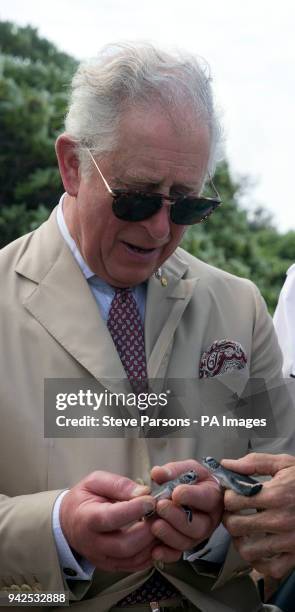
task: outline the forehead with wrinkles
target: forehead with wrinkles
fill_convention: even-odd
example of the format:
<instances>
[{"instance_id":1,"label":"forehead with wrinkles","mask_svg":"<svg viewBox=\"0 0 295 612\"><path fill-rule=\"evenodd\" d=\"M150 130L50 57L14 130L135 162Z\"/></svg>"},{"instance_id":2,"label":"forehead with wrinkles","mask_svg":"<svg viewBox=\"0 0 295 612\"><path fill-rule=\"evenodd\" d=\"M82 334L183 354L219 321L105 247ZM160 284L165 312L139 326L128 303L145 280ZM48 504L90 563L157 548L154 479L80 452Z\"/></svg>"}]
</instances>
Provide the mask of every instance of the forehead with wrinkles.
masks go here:
<instances>
[{"instance_id":1,"label":"forehead with wrinkles","mask_svg":"<svg viewBox=\"0 0 295 612\"><path fill-rule=\"evenodd\" d=\"M134 182L159 185L166 180L178 181L188 190L196 189L205 176L209 153L210 141L209 129L202 119L197 119L195 113L187 112L184 117L183 113L174 114L173 119L157 104L148 109L135 108L127 110L120 121L119 136L116 149L110 157L112 176L117 179L127 179Z\"/></svg>"}]
</instances>

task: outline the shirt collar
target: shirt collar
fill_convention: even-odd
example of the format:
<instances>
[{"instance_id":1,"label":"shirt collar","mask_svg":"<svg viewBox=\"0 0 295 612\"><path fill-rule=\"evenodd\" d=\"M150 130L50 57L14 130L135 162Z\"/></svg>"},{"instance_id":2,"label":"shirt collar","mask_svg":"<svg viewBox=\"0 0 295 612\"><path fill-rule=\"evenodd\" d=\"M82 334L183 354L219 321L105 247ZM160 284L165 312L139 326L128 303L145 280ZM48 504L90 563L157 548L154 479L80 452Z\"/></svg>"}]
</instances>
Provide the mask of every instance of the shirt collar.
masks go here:
<instances>
[{"instance_id":1,"label":"shirt collar","mask_svg":"<svg viewBox=\"0 0 295 612\"><path fill-rule=\"evenodd\" d=\"M61 197L58 205L57 212L57 223L61 233L65 241L69 247L72 253L74 258L79 266L83 274L87 280L95 276L95 275L86 263L77 247L77 246L70 234L64 218L63 209L63 201L66 194L64 193Z\"/></svg>"},{"instance_id":2,"label":"shirt collar","mask_svg":"<svg viewBox=\"0 0 295 612\"><path fill-rule=\"evenodd\" d=\"M83 258L74 240L70 234L64 218L63 209L63 203L66 193L61 196L57 209L57 223L60 231L64 239L71 251L75 260L80 268L85 278L90 284L106 294L114 294L115 289L105 281L97 276L89 267ZM136 295L145 295L146 291L147 283L145 282L132 288L132 292Z\"/></svg>"}]
</instances>

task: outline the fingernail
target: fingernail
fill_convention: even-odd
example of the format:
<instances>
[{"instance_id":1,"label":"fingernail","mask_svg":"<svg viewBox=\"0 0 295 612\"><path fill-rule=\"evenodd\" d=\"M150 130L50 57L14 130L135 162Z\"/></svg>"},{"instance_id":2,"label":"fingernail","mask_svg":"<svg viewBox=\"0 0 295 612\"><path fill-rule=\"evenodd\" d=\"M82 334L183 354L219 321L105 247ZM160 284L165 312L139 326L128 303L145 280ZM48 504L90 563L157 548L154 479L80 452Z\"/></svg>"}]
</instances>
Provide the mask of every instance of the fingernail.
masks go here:
<instances>
[{"instance_id":1,"label":"fingernail","mask_svg":"<svg viewBox=\"0 0 295 612\"><path fill-rule=\"evenodd\" d=\"M148 486L144 485L137 485L132 491L131 495L132 497L136 497L148 494L150 490Z\"/></svg>"},{"instance_id":2,"label":"fingernail","mask_svg":"<svg viewBox=\"0 0 295 612\"><path fill-rule=\"evenodd\" d=\"M143 504L144 515L147 516L153 513L155 509L155 503L154 503L151 501L145 501Z\"/></svg>"},{"instance_id":3,"label":"fingernail","mask_svg":"<svg viewBox=\"0 0 295 612\"><path fill-rule=\"evenodd\" d=\"M173 474L172 475L172 470L170 468L166 467L164 468L162 468L165 473L168 477L170 479L171 479Z\"/></svg>"}]
</instances>

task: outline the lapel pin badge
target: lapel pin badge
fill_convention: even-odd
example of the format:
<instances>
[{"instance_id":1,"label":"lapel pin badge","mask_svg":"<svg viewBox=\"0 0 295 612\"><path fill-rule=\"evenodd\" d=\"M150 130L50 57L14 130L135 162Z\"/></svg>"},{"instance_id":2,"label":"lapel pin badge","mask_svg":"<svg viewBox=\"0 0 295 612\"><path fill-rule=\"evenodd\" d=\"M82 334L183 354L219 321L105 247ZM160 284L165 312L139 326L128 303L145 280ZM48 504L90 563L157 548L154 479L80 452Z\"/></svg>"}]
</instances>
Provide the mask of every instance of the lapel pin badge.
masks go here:
<instances>
[{"instance_id":1,"label":"lapel pin badge","mask_svg":"<svg viewBox=\"0 0 295 612\"><path fill-rule=\"evenodd\" d=\"M155 273L155 277L159 280L160 280L162 286L165 287L168 285L168 281L166 277L162 275L162 268L158 268L156 272Z\"/></svg>"}]
</instances>

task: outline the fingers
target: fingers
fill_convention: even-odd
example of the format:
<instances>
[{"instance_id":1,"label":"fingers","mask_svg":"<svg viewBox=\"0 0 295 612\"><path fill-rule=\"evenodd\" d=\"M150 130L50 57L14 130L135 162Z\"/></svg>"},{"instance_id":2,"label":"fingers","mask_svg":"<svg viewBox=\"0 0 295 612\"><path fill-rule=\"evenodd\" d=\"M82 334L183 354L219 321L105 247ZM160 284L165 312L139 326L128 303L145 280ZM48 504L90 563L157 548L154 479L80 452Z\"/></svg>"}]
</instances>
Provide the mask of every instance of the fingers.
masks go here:
<instances>
[{"instance_id":1,"label":"fingers","mask_svg":"<svg viewBox=\"0 0 295 612\"><path fill-rule=\"evenodd\" d=\"M180 485L173 490L172 498L174 503L178 505L186 505L194 509L200 510L207 513L222 512L223 510L223 497L218 483L214 480L210 480L197 483L194 485Z\"/></svg>"},{"instance_id":2,"label":"fingers","mask_svg":"<svg viewBox=\"0 0 295 612\"><path fill-rule=\"evenodd\" d=\"M200 475L201 480L193 485L180 485L175 488L172 494L172 500L160 500L157 504L156 511L159 519L154 520L151 530L155 537L166 545L176 550L185 551L211 536L212 533L219 522L223 511L223 496L218 485L205 468L193 460L186 460L155 467L152 471L152 477L161 483L174 478L187 471L193 469ZM180 506L187 506L192 509L192 521L188 522L187 516Z\"/></svg>"},{"instance_id":3,"label":"fingers","mask_svg":"<svg viewBox=\"0 0 295 612\"><path fill-rule=\"evenodd\" d=\"M162 561L165 563L174 563L181 559L183 554L182 551L173 549L171 547L163 545L158 545L153 549L152 556L153 560L158 561Z\"/></svg>"},{"instance_id":4,"label":"fingers","mask_svg":"<svg viewBox=\"0 0 295 612\"><path fill-rule=\"evenodd\" d=\"M285 508L275 510L266 510L262 512L252 514L247 516L237 514L225 513L223 517L223 523L233 537L239 537L255 533L270 533L293 532L295 520L294 512L290 512Z\"/></svg>"},{"instance_id":5,"label":"fingers","mask_svg":"<svg viewBox=\"0 0 295 612\"><path fill-rule=\"evenodd\" d=\"M295 513L295 467L285 468L279 472L270 480L264 483L263 487L259 493L251 497L247 497L239 495L229 490L225 491L224 498L224 505L226 510L234 512L245 509L252 508L260 509L281 508L287 507Z\"/></svg>"},{"instance_id":6,"label":"fingers","mask_svg":"<svg viewBox=\"0 0 295 612\"><path fill-rule=\"evenodd\" d=\"M270 576L273 578L280 579L287 575L295 566L295 553L284 553L275 558L267 560L265 559L261 560L260 558L252 562L252 566L258 571L262 574L266 576Z\"/></svg>"},{"instance_id":7,"label":"fingers","mask_svg":"<svg viewBox=\"0 0 295 612\"><path fill-rule=\"evenodd\" d=\"M190 470L195 470L198 475L198 481L210 478L209 476L208 470L195 460L191 459L192 460L186 460L174 462L167 463L162 466L154 466L151 471L151 478L160 484L177 477L181 474Z\"/></svg>"},{"instance_id":8,"label":"fingers","mask_svg":"<svg viewBox=\"0 0 295 612\"><path fill-rule=\"evenodd\" d=\"M141 571L149 568L153 566L153 562L152 553L155 545L151 545L151 546L135 555L131 555L127 558L121 558L121 559L112 557L102 556L101 555L97 558L94 556L90 559L91 563L96 567L105 571L115 572L119 571L132 572Z\"/></svg>"},{"instance_id":9,"label":"fingers","mask_svg":"<svg viewBox=\"0 0 295 612\"><path fill-rule=\"evenodd\" d=\"M156 538L171 548L182 551L188 550L197 544L211 535L213 529L212 522L209 515L199 512L194 512L192 516L192 521L188 522L186 514L183 509L176 507L170 500L164 500L158 503L157 515L161 518L155 519L151 527L152 532Z\"/></svg>"},{"instance_id":10,"label":"fingers","mask_svg":"<svg viewBox=\"0 0 295 612\"><path fill-rule=\"evenodd\" d=\"M280 579L290 572L295 566L295 555L294 551L295 535L286 534L278 535L265 534L258 536L256 535L239 538L234 538L233 542L241 557L245 559L252 567L265 576L270 576L273 578Z\"/></svg>"},{"instance_id":11,"label":"fingers","mask_svg":"<svg viewBox=\"0 0 295 612\"><path fill-rule=\"evenodd\" d=\"M108 557L106 556L102 559L100 554L97 558L94 556L87 558L99 569L112 572L119 571L133 572L140 571L152 567L155 561L162 561L166 563L173 563L179 560L182 556L182 551L174 549L159 542L153 538L152 542L149 546L145 546L143 550L134 555L132 553L129 546L129 549L128 557Z\"/></svg>"},{"instance_id":12,"label":"fingers","mask_svg":"<svg viewBox=\"0 0 295 612\"><path fill-rule=\"evenodd\" d=\"M90 508L87 527L95 532L111 532L119 529L131 523L140 519L147 514L154 511L156 504L155 500L150 496L145 496L133 499L129 501L125 501L114 503L93 503Z\"/></svg>"},{"instance_id":13,"label":"fingers","mask_svg":"<svg viewBox=\"0 0 295 612\"><path fill-rule=\"evenodd\" d=\"M84 487L84 488L92 493L103 496L115 501L122 501L131 499L131 498L143 495L147 495L150 491L149 487L135 484L136 483L128 478L115 474L110 473L103 471L95 471L86 477L81 483Z\"/></svg>"},{"instance_id":14,"label":"fingers","mask_svg":"<svg viewBox=\"0 0 295 612\"><path fill-rule=\"evenodd\" d=\"M237 460L224 459L220 462L224 467L244 474L253 474L270 475L274 476L279 470L295 465L295 457L285 454L276 455L263 453L251 453Z\"/></svg>"},{"instance_id":15,"label":"fingers","mask_svg":"<svg viewBox=\"0 0 295 612\"><path fill-rule=\"evenodd\" d=\"M215 522L209 514L201 512L192 512L192 521L188 521L187 515L183 508L175 506L175 504L168 500L164 500L157 503L157 512L158 516L163 519L182 534L195 540L201 540L206 538L209 530L216 527Z\"/></svg>"},{"instance_id":16,"label":"fingers","mask_svg":"<svg viewBox=\"0 0 295 612\"><path fill-rule=\"evenodd\" d=\"M141 519L148 512L152 511L155 507L155 500L150 496L144 496L125 501L114 503L102 500L109 499L92 493L87 488L87 483L92 481L85 479L83 483L79 483L64 496L60 508L60 523L64 535L71 548L89 560L94 556L104 557L103 543L98 548L95 543L98 534L113 533L114 537L113 544L116 551L116 539L121 529L139 520L143 530L142 535L142 550L150 541L150 537L146 539L148 528ZM137 543L136 531L133 536L135 546L134 555L140 547ZM134 483L128 481L127 488L131 485L134 490ZM133 555L133 550L129 550L130 555ZM125 531L123 538L125 540Z\"/></svg>"},{"instance_id":17,"label":"fingers","mask_svg":"<svg viewBox=\"0 0 295 612\"><path fill-rule=\"evenodd\" d=\"M224 506L227 511L236 512L245 509L253 508L257 509L280 508L286 504L291 503L290 495L284 484L271 482L267 483L264 483L263 489L257 494L255 496L249 497L238 495L232 491L229 490L225 491L224 498ZM294 499L292 503L295 503Z\"/></svg>"},{"instance_id":18,"label":"fingers","mask_svg":"<svg viewBox=\"0 0 295 612\"><path fill-rule=\"evenodd\" d=\"M156 538L168 546L178 551L182 551L182 552L191 548L196 544L196 540L185 536L178 531L177 531L165 521L158 519L152 527L152 531Z\"/></svg>"},{"instance_id":19,"label":"fingers","mask_svg":"<svg viewBox=\"0 0 295 612\"><path fill-rule=\"evenodd\" d=\"M282 534L266 534L260 537L254 536L239 538L235 538L235 543L242 557L247 561L251 563L259 559L264 561L281 554L287 553L294 554L295 534L286 533Z\"/></svg>"},{"instance_id":20,"label":"fingers","mask_svg":"<svg viewBox=\"0 0 295 612\"><path fill-rule=\"evenodd\" d=\"M161 559L165 562L174 562L180 558L183 550L190 548L202 539L206 539L208 530L212 531L214 507L220 496L219 489L214 482L209 483L207 470L201 466L199 470L197 462L193 460L171 464L172 478L190 469L201 471L203 479L198 485L202 488L192 496L187 490L196 486L181 485L175 499L181 503L182 496L189 501L187 505L205 506L205 499L207 495L207 509L210 508L209 513L201 512L195 513L189 530L186 513L169 500L172 508L167 520L160 518L142 522L141 518L156 508L156 501L148 494L149 488L136 485L131 479L104 472L93 472L74 487L64 496L60 508L60 521L63 532L71 548L90 561L98 568L108 571L138 571L152 566L153 560ZM158 467L158 474L167 481L167 473Z\"/></svg>"},{"instance_id":21,"label":"fingers","mask_svg":"<svg viewBox=\"0 0 295 612\"><path fill-rule=\"evenodd\" d=\"M146 522L141 522L133 525L127 529L115 532L97 535L94 540L95 548L102 551L106 556L121 559L128 558L135 555L149 547L150 545L155 543L155 538L149 526Z\"/></svg>"}]
</instances>

